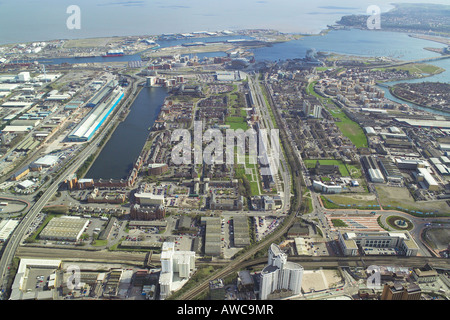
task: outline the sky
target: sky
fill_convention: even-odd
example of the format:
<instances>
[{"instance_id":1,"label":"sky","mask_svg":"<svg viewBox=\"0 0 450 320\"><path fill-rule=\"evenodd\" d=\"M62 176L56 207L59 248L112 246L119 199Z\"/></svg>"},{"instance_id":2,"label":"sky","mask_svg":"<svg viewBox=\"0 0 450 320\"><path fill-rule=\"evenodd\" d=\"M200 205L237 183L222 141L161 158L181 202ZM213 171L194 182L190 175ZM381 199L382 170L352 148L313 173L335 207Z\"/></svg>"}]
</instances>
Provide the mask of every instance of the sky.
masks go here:
<instances>
[{"instance_id":1,"label":"sky","mask_svg":"<svg viewBox=\"0 0 450 320\"><path fill-rule=\"evenodd\" d=\"M118 0L0 0L0 43L10 43L59 39L68 39L111 36L158 34L167 33L185 33L197 31L213 31L258 28L276 29L283 32L298 33L317 33L336 21L343 15L356 14L364 14L370 5L378 5L383 13L392 8L391 0L272 0L135 0L128 1ZM66 22L71 16L66 9L71 5L77 5L80 9L80 29L69 29ZM399 3L423 3L427 0L393 0ZM433 0L432 3L450 4L450 0Z\"/></svg>"}]
</instances>

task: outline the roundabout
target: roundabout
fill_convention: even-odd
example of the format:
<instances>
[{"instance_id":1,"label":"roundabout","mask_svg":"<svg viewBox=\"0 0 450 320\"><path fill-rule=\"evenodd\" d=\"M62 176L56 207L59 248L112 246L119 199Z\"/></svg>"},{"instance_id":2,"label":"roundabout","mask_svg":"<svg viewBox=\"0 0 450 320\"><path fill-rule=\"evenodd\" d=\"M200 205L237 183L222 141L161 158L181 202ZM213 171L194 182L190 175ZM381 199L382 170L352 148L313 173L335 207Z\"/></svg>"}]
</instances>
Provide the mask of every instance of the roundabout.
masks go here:
<instances>
[{"instance_id":1,"label":"roundabout","mask_svg":"<svg viewBox=\"0 0 450 320\"><path fill-rule=\"evenodd\" d=\"M398 216L390 216L385 219L388 225L388 226L396 230L403 231L409 231L413 229L414 228L414 224L408 219L404 217Z\"/></svg>"}]
</instances>

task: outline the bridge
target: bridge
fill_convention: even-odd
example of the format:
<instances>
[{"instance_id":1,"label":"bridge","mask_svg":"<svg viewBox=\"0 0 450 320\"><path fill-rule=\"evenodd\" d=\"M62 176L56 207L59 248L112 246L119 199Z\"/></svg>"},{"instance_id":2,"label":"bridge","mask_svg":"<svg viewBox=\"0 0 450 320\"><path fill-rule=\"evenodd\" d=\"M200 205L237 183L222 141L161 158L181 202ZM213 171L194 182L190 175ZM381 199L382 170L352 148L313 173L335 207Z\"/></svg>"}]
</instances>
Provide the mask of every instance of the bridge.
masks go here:
<instances>
[{"instance_id":1,"label":"bridge","mask_svg":"<svg viewBox=\"0 0 450 320\"><path fill-rule=\"evenodd\" d=\"M384 83L377 83L377 86L384 87L384 88L388 88L388 90L391 86Z\"/></svg>"}]
</instances>

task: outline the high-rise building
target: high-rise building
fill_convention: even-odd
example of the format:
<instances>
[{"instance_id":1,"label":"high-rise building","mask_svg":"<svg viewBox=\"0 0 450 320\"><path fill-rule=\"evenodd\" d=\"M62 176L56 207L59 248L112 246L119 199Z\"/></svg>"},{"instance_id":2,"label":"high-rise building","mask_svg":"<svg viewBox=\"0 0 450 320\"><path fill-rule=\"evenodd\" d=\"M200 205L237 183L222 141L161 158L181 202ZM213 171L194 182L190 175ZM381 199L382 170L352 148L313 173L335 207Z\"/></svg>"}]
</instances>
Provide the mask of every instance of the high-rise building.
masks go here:
<instances>
[{"instance_id":1,"label":"high-rise building","mask_svg":"<svg viewBox=\"0 0 450 320\"><path fill-rule=\"evenodd\" d=\"M322 108L322 106L320 105L314 105L313 114L314 118L321 118Z\"/></svg>"},{"instance_id":2,"label":"high-rise building","mask_svg":"<svg viewBox=\"0 0 450 320\"><path fill-rule=\"evenodd\" d=\"M292 295L296 295L300 293L303 273L303 267L295 263L287 261L287 256L276 244L272 244L269 249L268 256L268 264L262 271L260 277L260 300L267 300L269 295L279 290L288 290Z\"/></svg>"},{"instance_id":3,"label":"high-rise building","mask_svg":"<svg viewBox=\"0 0 450 320\"><path fill-rule=\"evenodd\" d=\"M303 112L306 117L308 116L311 111L311 104L306 100L304 100L303 103Z\"/></svg>"},{"instance_id":4,"label":"high-rise building","mask_svg":"<svg viewBox=\"0 0 450 320\"><path fill-rule=\"evenodd\" d=\"M195 267L195 252L191 251L175 251L175 243L171 242L165 242L162 247L161 258L161 270L159 282L160 286L160 296L162 300L168 297L172 290L172 286L174 279L174 274L177 274L179 279L186 279L190 277L191 273Z\"/></svg>"}]
</instances>

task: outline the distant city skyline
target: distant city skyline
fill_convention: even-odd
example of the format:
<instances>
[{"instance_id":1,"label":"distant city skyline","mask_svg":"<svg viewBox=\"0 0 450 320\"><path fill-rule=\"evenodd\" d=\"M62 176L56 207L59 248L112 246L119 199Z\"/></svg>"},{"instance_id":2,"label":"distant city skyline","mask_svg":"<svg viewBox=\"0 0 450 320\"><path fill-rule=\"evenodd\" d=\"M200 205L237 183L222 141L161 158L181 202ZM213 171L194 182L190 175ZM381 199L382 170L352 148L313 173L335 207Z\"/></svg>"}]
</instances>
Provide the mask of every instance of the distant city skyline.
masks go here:
<instances>
[{"instance_id":1,"label":"distant city skyline","mask_svg":"<svg viewBox=\"0 0 450 320\"><path fill-rule=\"evenodd\" d=\"M371 5L379 6L382 13L393 8L392 0L364 0L360 1L344 0L337 3L333 0L314 1L272 0L230 0L226 2L215 0L169 0L161 1L139 0L128 1L102 0L91 1L85 0L49 0L43 1L17 0L0 2L0 44L49 40L134 35L155 35L165 33L181 33L199 31L211 31L247 29L276 29L282 32L297 33L317 33L339 20L341 16L352 14L365 14L367 9ZM69 30L66 25L66 21L70 15L65 12L70 5L78 5L81 11L81 29ZM420 3L424 0L400 0L396 3ZM436 0L432 3L449 4L444 0Z\"/></svg>"}]
</instances>

